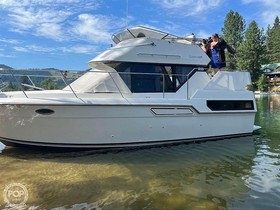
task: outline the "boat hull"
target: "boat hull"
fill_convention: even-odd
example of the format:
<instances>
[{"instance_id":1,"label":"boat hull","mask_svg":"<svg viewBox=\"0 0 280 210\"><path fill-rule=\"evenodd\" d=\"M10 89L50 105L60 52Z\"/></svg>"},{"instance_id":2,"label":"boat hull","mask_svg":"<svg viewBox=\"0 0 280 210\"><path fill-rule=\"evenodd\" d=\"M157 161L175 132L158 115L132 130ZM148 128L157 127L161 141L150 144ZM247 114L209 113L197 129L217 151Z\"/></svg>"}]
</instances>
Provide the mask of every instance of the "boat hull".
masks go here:
<instances>
[{"instance_id":1,"label":"boat hull","mask_svg":"<svg viewBox=\"0 0 280 210\"><path fill-rule=\"evenodd\" d=\"M5 144L19 144L39 146L80 148L100 148L142 146L164 144L174 144L189 141L210 140L214 140L222 138L247 135L253 132L255 112L239 112L199 113L194 107L190 106L134 105L0 105L0 135L1 141Z\"/></svg>"}]
</instances>

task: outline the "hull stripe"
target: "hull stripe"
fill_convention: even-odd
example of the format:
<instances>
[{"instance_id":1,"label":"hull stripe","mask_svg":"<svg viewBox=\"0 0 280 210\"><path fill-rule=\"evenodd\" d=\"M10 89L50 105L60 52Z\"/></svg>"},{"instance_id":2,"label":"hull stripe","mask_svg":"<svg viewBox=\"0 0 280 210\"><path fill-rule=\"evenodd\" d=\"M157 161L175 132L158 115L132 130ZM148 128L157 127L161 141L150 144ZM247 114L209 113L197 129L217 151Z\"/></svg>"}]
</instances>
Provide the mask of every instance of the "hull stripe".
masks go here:
<instances>
[{"instance_id":1,"label":"hull stripe","mask_svg":"<svg viewBox=\"0 0 280 210\"><path fill-rule=\"evenodd\" d=\"M188 139L165 140L161 141L154 141L123 143L98 144L76 144L58 143L36 142L21 140L12 139L4 138L0 137L0 141L4 144L8 146L34 146L47 147L68 148L93 148L91 149L97 148L95 149L102 148L116 148L137 147L146 146L161 145L178 144L182 143L193 142L197 142L215 140L219 140L223 139L240 137L253 135L251 134L253 133L240 133L242 134L237 134L218 136L205 137Z\"/></svg>"}]
</instances>

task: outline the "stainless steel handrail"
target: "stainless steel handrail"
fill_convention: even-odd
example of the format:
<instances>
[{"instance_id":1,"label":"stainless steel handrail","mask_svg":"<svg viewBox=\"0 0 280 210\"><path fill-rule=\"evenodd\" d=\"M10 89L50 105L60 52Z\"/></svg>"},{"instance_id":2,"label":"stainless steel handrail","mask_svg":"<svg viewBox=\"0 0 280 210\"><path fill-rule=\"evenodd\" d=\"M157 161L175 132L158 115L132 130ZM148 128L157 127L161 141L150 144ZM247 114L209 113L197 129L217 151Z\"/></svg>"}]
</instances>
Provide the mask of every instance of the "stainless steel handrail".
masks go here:
<instances>
[{"instance_id":1,"label":"stainless steel handrail","mask_svg":"<svg viewBox=\"0 0 280 210\"><path fill-rule=\"evenodd\" d=\"M60 72L61 74L61 78L67 87L68 85L69 87L75 96L77 99L78 97L74 91L70 84L67 83L65 79L65 75L61 72Z\"/></svg>"},{"instance_id":2,"label":"stainless steel handrail","mask_svg":"<svg viewBox=\"0 0 280 210\"><path fill-rule=\"evenodd\" d=\"M168 77L177 76L182 76L186 78L187 88L186 94L186 98L189 99L189 80L193 74L197 71L201 70L205 71L207 69L201 68L194 68L187 74L183 74L153 73L123 72L119 72L103 71L98 69L98 71L88 71L88 73L108 73L114 84L118 90L120 94L121 94L123 98L124 96L113 77L112 74L127 75L143 75L156 76L160 76L162 80L161 79L162 83L160 83L161 89L162 90L156 93L162 93L164 99L167 91L166 90L167 81L166 83L167 75ZM33 77L50 78L57 78L62 80L66 86L67 87L69 87L74 96L84 102L81 98L79 98L75 91L72 87L65 79L65 75L61 71L57 71L62 76L58 75L40 75L36 74L32 75L28 74L14 74L13 69L9 74L7 73L0 73L0 76L12 76L17 82L21 88L26 97L28 98L26 92L23 88L21 83L15 78L17 77L26 76L30 81L34 88L36 87L34 82L33 82L31 78ZM27 86L30 87L32 86Z\"/></svg>"},{"instance_id":3,"label":"stainless steel handrail","mask_svg":"<svg viewBox=\"0 0 280 210\"><path fill-rule=\"evenodd\" d=\"M58 74L62 74L60 75L62 76L46 75L21 74L14 74L14 72L12 71L22 71L20 70L16 70L12 69L12 70L7 70L11 73L0 73L0 76L12 76L15 80L22 90L27 99L28 97L28 95L27 95L25 90L24 90L23 86L36 89L39 90L43 90L43 88L37 87L31 78L33 77L38 78L53 78L60 79L64 82L65 86L69 86L70 89L76 98L78 98L84 102L83 100L79 98L71 86L71 85L66 82L65 77L61 71L55 71L60 73ZM27 77L29 81L30 81L32 85L31 85L20 83L17 77ZM30 71L32 71L31 69Z\"/></svg>"},{"instance_id":4,"label":"stainless steel handrail","mask_svg":"<svg viewBox=\"0 0 280 210\"><path fill-rule=\"evenodd\" d=\"M16 78L13 72L13 70L10 70L11 72L12 77L15 79L19 86L22 90L22 91L24 94L26 98L28 98L27 94L26 94L24 89L22 85Z\"/></svg>"}]
</instances>

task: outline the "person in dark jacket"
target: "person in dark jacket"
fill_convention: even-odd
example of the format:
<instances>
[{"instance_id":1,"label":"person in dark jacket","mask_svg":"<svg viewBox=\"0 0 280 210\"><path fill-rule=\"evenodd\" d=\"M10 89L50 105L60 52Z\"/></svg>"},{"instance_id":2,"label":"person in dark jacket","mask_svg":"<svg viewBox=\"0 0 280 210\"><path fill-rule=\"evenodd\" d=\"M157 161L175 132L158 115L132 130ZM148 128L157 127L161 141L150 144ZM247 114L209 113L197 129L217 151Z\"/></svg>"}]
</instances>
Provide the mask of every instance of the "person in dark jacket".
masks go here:
<instances>
[{"instance_id":1,"label":"person in dark jacket","mask_svg":"<svg viewBox=\"0 0 280 210\"><path fill-rule=\"evenodd\" d=\"M210 45L212 41L211 37L207 38L209 39L203 39L201 44L200 45L201 49L207 54L210 59L211 57L211 52Z\"/></svg>"},{"instance_id":2,"label":"person in dark jacket","mask_svg":"<svg viewBox=\"0 0 280 210\"><path fill-rule=\"evenodd\" d=\"M211 67L216 69L220 69L226 67L225 49L226 49L232 54L236 53L235 52L235 50L227 44L225 40L219 37L219 35L215 33L215 34L212 35L212 42L210 43L211 55Z\"/></svg>"}]
</instances>

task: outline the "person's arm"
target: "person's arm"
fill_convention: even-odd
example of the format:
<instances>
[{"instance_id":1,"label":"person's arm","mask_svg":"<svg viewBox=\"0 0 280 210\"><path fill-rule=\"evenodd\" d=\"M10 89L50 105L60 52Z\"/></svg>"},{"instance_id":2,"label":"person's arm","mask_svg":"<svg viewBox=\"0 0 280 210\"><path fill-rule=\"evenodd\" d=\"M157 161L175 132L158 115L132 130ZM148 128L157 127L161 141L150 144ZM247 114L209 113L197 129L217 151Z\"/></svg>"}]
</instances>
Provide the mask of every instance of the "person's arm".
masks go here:
<instances>
[{"instance_id":1,"label":"person's arm","mask_svg":"<svg viewBox=\"0 0 280 210\"><path fill-rule=\"evenodd\" d=\"M210 43L210 47L213 48L219 43L214 41L213 41Z\"/></svg>"},{"instance_id":2,"label":"person's arm","mask_svg":"<svg viewBox=\"0 0 280 210\"><path fill-rule=\"evenodd\" d=\"M236 50L231 46L226 43L226 47L229 53L234 54L236 53Z\"/></svg>"},{"instance_id":3,"label":"person's arm","mask_svg":"<svg viewBox=\"0 0 280 210\"><path fill-rule=\"evenodd\" d=\"M229 53L234 54L236 53L235 49L228 44L223 38L220 43L220 48L224 50L227 49Z\"/></svg>"},{"instance_id":4,"label":"person's arm","mask_svg":"<svg viewBox=\"0 0 280 210\"><path fill-rule=\"evenodd\" d=\"M216 48L217 47L224 51L227 47L227 44L224 39L219 39L218 43L216 44Z\"/></svg>"},{"instance_id":5,"label":"person's arm","mask_svg":"<svg viewBox=\"0 0 280 210\"><path fill-rule=\"evenodd\" d=\"M200 46L202 50L206 53L207 51L206 47L204 46L206 45L202 45Z\"/></svg>"}]
</instances>

